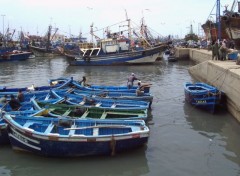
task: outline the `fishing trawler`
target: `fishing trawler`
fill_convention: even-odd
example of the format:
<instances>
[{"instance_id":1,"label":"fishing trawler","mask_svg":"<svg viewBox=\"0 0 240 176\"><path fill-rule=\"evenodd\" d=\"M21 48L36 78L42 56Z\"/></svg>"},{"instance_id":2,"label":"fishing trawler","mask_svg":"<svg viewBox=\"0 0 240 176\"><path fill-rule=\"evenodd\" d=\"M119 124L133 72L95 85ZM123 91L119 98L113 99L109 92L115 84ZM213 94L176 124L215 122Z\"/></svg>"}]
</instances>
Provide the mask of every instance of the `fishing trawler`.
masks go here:
<instances>
[{"instance_id":1,"label":"fishing trawler","mask_svg":"<svg viewBox=\"0 0 240 176\"><path fill-rule=\"evenodd\" d=\"M168 48L166 44L157 43L152 36L147 34L147 30L146 25L142 24L141 26L141 30L138 34L134 29L129 26L131 26L130 19L126 19L128 28L126 31L128 32L128 36L124 36L124 31L117 32L112 33L109 29L106 30L107 36L104 40L94 34L93 25L91 25L91 30L90 34L95 37L97 41L96 45L92 44L91 46L89 43L80 44L80 48L81 52L77 55L66 55L68 61L70 65L90 66L113 65L120 65L143 64L150 64L154 63L159 56Z\"/></svg>"},{"instance_id":2,"label":"fishing trawler","mask_svg":"<svg viewBox=\"0 0 240 176\"><path fill-rule=\"evenodd\" d=\"M222 20L226 27L225 28L226 33L227 33L229 38L233 40L235 45L234 45L237 50L240 50L240 2L237 1L239 0L234 0L232 5L231 10L228 11L228 10L225 11L225 15L222 18ZM234 12L234 8L235 9L238 4L238 12Z\"/></svg>"}]
</instances>

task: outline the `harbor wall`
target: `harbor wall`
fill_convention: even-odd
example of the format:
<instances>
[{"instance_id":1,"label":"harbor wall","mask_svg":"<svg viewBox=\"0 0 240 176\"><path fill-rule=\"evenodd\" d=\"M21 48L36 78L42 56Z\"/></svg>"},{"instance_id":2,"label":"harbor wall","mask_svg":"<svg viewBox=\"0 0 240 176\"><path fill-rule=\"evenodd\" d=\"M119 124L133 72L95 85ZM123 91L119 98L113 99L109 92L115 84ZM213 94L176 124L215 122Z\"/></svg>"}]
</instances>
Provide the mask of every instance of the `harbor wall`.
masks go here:
<instances>
[{"instance_id":1,"label":"harbor wall","mask_svg":"<svg viewBox=\"0 0 240 176\"><path fill-rule=\"evenodd\" d=\"M185 54L187 50L189 51L189 58L197 63L195 66L189 68L189 72L196 80L210 84L216 87L225 93L227 97L227 108L230 113L240 122L240 65L236 65L236 62L227 60L228 61L212 61L212 56L210 51L204 50L195 49L185 49L184 47L184 54ZM179 59L184 56L181 55L182 52L180 51ZM178 50L182 50L181 47L180 49L176 49Z\"/></svg>"},{"instance_id":2,"label":"harbor wall","mask_svg":"<svg viewBox=\"0 0 240 176\"><path fill-rule=\"evenodd\" d=\"M186 48L176 48L175 53L175 57L177 57L177 58L182 60L185 59L189 59L190 54L189 53L190 49Z\"/></svg>"}]
</instances>

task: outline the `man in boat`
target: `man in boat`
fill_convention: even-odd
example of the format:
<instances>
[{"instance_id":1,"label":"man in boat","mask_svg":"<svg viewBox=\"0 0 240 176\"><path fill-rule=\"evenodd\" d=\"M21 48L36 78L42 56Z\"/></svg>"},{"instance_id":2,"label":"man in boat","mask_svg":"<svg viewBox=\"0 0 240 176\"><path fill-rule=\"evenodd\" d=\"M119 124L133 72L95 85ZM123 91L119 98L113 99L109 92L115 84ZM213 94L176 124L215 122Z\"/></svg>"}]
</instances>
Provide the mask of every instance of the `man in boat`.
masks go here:
<instances>
[{"instance_id":1,"label":"man in boat","mask_svg":"<svg viewBox=\"0 0 240 176\"><path fill-rule=\"evenodd\" d=\"M74 111L74 116L76 117L80 117L84 114L86 110L82 108L78 107L76 107Z\"/></svg>"},{"instance_id":2,"label":"man in boat","mask_svg":"<svg viewBox=\"0 0 240 176\"><path fill-rule=\"evenodd\" d=\"M21 89L20 91L19 89L18 93L17 98L19 102L24 102L24 95Z\"/></svg>"},{"instance_id":3,"label":"man in boat","mask_svg":"<svg viewBox=\"0 0 240 176\"><path fill-rule=\"evenodd\" d=\"M19 109L21 106L20 102L16 99L15 99L14 95L9 96L11 97L10 102L9 100L9 104L12 110L14 111L19 110Z\"/></svg>"},{"instance_id":4,"label":"man in boat","mask_svg":"<svg viewBox=\"0 0 240 176\"><path fill-rule=\"evenodd\" d=\"M95 105L96 103L97 102L93 99L89 98L86 96L84 96L83 99L84 104L89 105Z\"/></svg>"},{"instance_id":5,"label":"man in boat","mask_svg":"<svg viewBox=\"0 0 240 176\"><path fill-rule=\"evenodd\" d=\"M135 80L139 80L135 75L133 72L129 77L128 80L127 85L128 89L131 89L133 86L133 84Z\"/></svg>"},{"instance_id":6,"label":"man in boat","mask_svg":"<svg viewBox=\"0 0 240 176\"><path fill-rule=\"evenodd\" d=\"M67 104L68 97L66 96L64 96L64 99L59 103L63 104Z\"/></svg>"},{"instance_id":7,"label":"man in boat","mask_svg":"<svg viewBox=\"0 0 240 176\"><path fill-rule=\"evenodd\" d=\"M138 81L138 86L136 90L136 94L137 96L141 96L144 95L144 86L141 85L141 81Z\"/></svg>"},{"instance_id":8,"label":"man in boat","mask_svg":"<svg viewBox=\"0 0 240 176\"><path fill-rule=\"evenodd\" d=\"M81 81L78 83L82 84L80 85L84 87L86 86L90 87L90 85L85 82L87 81L85 76L83 76Z\"/></svg>"}]
</instances>

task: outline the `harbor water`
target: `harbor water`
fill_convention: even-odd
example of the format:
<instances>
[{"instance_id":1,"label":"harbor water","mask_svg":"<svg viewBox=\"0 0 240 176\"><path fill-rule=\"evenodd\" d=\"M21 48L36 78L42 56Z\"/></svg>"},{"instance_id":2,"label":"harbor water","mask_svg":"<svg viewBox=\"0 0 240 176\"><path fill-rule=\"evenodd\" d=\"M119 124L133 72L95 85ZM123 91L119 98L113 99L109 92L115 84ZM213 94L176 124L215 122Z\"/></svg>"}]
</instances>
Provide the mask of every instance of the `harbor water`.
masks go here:
<instances>
[{"instance_id":1,"label":"harbor water","mask_svg":"<svg viewBox=\"0 0 240 176\"><path fill-rule=\"evenodd\" d=\"M0 146L0 176L73 176L77 175L90 176L123 176L136 176L140 175L153 176L159 175L164 176L240 176L240 125L226 110L221 110L214 114L209 113L195 108L184 101L184 94L183 83L194 81L188 72L188 68L194 64L189 61L182 61L170 63L165 58L154 65L140 66L109 66L91 67L69 66L65 58L37 58L19 62L8 62L0 64L0 86L17 87L28 87L33 84L37 86L48 84L48 79L62 77L72 77L79 80L85 75L89 84L116 85L126 85L128 76L132 73L135 73L142 83L152 83L151 92L154 96L152 108L149 112L149 117L147 122L150 129L150 137L147 145L136 150L117 154L114 156L101 156L70 158L49 158L12 150L10 146Z\"/></svg>"}]
</instances>

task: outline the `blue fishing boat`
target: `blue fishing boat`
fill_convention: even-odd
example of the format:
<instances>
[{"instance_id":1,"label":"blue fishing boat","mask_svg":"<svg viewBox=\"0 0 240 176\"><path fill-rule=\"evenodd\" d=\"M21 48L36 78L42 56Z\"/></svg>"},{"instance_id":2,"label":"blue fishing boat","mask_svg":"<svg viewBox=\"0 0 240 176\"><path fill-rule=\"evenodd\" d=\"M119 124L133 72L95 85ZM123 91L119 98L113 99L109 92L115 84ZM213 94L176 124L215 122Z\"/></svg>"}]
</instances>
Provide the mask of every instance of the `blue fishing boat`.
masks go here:
<instances>
[{"instance_id":1,"label":"blue fishing boat","mask_svg":"<svg viewBox=\"0 0 240 176\"><path fill-rule=\"evenodd\" d=\"M81 105L85 107L91 107L93 106L101 108L123 109L129 109L127 110L134 109L147 109L150 107L150 103L145 101L124 100L120 100L110 99L99 98L95 97L96 98L85 96L87 95L80 95L72 94L64 92L58 91L57 93L55 90L51 90L52 94L55 95L55 98L62 98L65 100L61 101L65 103L65 104L76 105Z\"/></svg>"},{"instance_id":2,"label":"blue fishing boat","mask_svg":"<svg viewBox=\"0 0 240 176\"><path fill-rule=\"evenodd\" d=\"M0 49L0 62L15 61L20 61L24 60L29 59L29 58L32 54L32 53L27 51L23 51L8 49Z\"/></svg>"},{"instance_id":3,"label":"blue fishing boat","mask_svg":"<svg viewBox=\"0 0 240 176\"><path fill-rule=\"evenodd\" d=\"M192 83L188 83L188 82L184 84L185 98L185 100L194 106L200 108L205 109L213 113L215 112L216 106L225 104L224 103L223 100L224 93L216 88L205 83L203 83L199 82L194 84Z\"/></svg>"},{"instance_id":4,"label":"blue fishing boat","mask_svg":"<svg viewBox=\"0 0 240 176\"><path fill-rule=\"evenodd\" d=\"M145 124L145 122L140 120L138 121L132 120L128 121L124 120L83 120L77 119L75 120L71 119L43 118L39 117L15 116L13 119L10 115L6 114L3 117L8 125L8 133L10 140L13 149L18 150L31 152L38 155L54 157L74 157L92 155L113 155L120 152L131 150L144 145L148 141L149 133L149 129Z\"/></svg>"},{"instance_id":5,"label":"blue fishing boat","mask_svg":"<svg viewBox=\"0 0 240 176\"><path fill-rule=\"evenodd\" d=\"M29 110L33 109L34 105L33 104L33 100L36 100L42 102L53 104L55 104L64 100L65 99L60 97L60 98L55 96L50 90L45 90L47 91L41 91L25 92L23 93L24 97L23 101L18 102L20 101L17 98L18 97L13 95L15 94L11 94L10 96L5 94L5 98L3 102L6 102L4 103L0 103L0 110L3 110L7 112L14 111L22 111ZM57 89L55 91L66 91L69 89ZM12 96L15 100L16 99L17 103L13 103L12 102L10 107L10 102L12 101L14 102L14 100L12 100ZM0 96L1 98L1 94L0 92ZM16 108L15 106L13 105L16 105ZM38 109L40 109L39 107ZM14 106L14 109L13 107Z\"/></svg>"},{"instance_id":6,"label":"blue fishing boat","mask_svg":"<svg viewBox=\"0 0 240 176\"><path fill-rule=\"evenodd\" d=\"M129 90L127 86L116 86L100 85L83 86L77 81L73 80L71 83L74 87L80 90L89 91L100 91L117 92L123 92L136 93L137 86L134 86L130 89ZM151 84L144 84L144 93L148 93L150 92L150 88Z\"/></svg>"},{"instance_id":7,"label":"blue fishing boat","mask_svg":"<svg viewBox=\"0 0 240 176\"><path fill-rule=\"evenodd\" d=\"M7 113L9 115L13 117L18 116L37 116L35 117L39 116L46 115L48 114L48 110L47 110L43 108L39 109L35 109L19 111L11 111L7 112L1 109L0 112L0 117L1 115L0 120L0 145L4 144L8 144L10 142L9 139L7 129L7 125L3 119L2 117Z\"/></svg>"},{"instance_id":8,"label":"blue fishing boat","mask_svg":"<svg viewBox=\"0 0 240 176\"><path fill-rule=\"evenodd\" d=\"M145 93L142 95L140 95L140 96L135 93L129 92L111 92L103 90L95 91L86 91L77 89L73 89L71 92L71 93L79 95L85 95L93 97L93 98L96 97L108 99L112 99L127 100L145 101L150 102L150 104L153 100L153 96L149 93Z\"/></svg>"},{"instance_id":9,"label":"blue fishing boat","mask_svg":"<svg viewBox=\"0 0 240 176\"><path fill-rule=\"evenodd\" d=\"M5 105L0 104L1 111L2 110L3 110L7 112L18 111L23 111L30 110L34 109L34 105L32 101L31 100L29 101L20 102L20 104L19 108L13 110L10 106L9 103L3 104ZM37 100L43 103L43 102L46 103L55 104L60 102L64 100L64 98L52 98L46 99L48 98L44 97L39 98L38 96Z\"/></svg>"},{"instance_id":10,"label":"blue fishing boat","mask_svg":"<svg viewBox=\"0 0 240 176\"><path fill-rule=\"evenodd\" d=\"M0 86L0 97L4 95L8 95L11 94L16 95L18 92L20 90L25 93L36 93L40 91L49 91L51 89L59 89L68 88L70 83L72 82L72 78L56 78L58 79L53 79L49 80L49 85L45 86L36 86L32 85L28 87L10 88L9 88L6 86Z\"/></svg>"},{"instance_id":11,"label":"blue fishing boat","mask_svg":"<svg viewBox=\"0 0 240 176\"><path fill-rule=\"evenodd\" d=\"M168 62L174 62L178 61L176 57L174 56L169 56L168 58Z\"/></svg>"}]
</instances>

